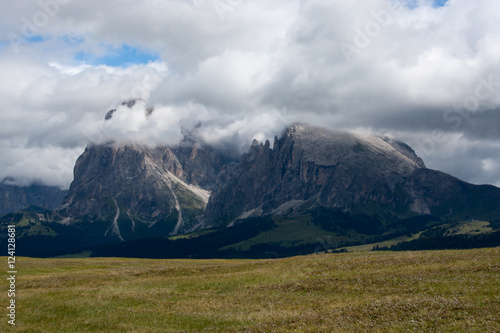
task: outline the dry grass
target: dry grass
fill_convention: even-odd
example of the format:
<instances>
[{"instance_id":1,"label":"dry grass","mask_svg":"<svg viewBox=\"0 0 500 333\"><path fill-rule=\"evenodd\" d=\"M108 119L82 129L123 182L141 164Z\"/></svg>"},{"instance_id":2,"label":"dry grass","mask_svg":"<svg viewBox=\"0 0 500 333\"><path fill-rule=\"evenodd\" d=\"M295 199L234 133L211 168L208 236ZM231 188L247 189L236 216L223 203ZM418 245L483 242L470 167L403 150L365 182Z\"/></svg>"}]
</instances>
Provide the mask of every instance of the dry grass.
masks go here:
<instances>
[{"instance_id":1,"label":"dry grass","mask_svg":"<svg viewBox=\"0 0 500 333\"><path fill-rule=\"evenodd\" d=\"M500 248L460 251L412 252L392 253L388 252L315 255L275 260L150 260L128 259L41 259L19 258L18 269L17 326L13 330L4 319L0 325L1 332L274 332L401 332L405 331L432 332L500 332ZM1 304L7 304L6 282L0 297Z\"/></svg>"}]
</instances>

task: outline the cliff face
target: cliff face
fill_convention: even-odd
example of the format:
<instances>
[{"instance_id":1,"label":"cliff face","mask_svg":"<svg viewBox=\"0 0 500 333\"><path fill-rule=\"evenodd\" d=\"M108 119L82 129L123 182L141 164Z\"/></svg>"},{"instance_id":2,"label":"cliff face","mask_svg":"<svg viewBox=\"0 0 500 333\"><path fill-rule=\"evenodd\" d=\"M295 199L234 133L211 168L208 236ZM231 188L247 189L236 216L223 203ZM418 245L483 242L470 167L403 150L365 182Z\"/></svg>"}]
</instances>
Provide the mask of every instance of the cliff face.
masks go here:
<instances>
[{"instance_id":1,"label":"cliff face","mask_svg":"<svg viewBox=\"0 0 500 333\"><path fill-rule=\"evenodd\" d=\"M19 223L19 239L36 254L63 249L74 252L75 248L145 238L160 237L211 227L222 229L236 224L245 218L266 215L285 215L293 218L275 220L293 222L299 229L268 242L283 242L287 247L301 237L298 233L308 230L309 222L315 222L313 235L319 227L329 232L339 232L339 237L360 241L359 235L383 235L426 229L431 221L463 221L473 219L485 221L498 221L500 214L500 189L493 186L479 186L466 183L444 173L426 168L422 161L408 145L385 138L367 137L345 132L333 132L320 128L298 125L287 128L280 138L276 137L273 144L254 141L250 149L236 162L232 162L214 149L187 140L175 147L162 146L152 147L131 144L123 145L90 145L78 159L74 171L74 179L62 206L53 211L35 210L3 216L1 229L12 223ZM15 187L5 197L28 203L28 198L57 198L42 188L29 194L26 188ZM234 230L239 230L238 243L247 236L248 230L259 231L243 225L244 229L223 230L234 234ZM274 222L270 219L252 219L247 223ZM142 251L136 250L120 253L125 256ZM266 224L266 228L281 228L277 221L274 227ZM306 242L317 241L309 235Z\"/></svg>"},{"instance_id":2,"label":"cliff face","mask_svg":"<svg viewBox=\"0 0 500 333\"><path fill-rule=\"evenodd\" d=\"M323 206L367 212L404 215L421 214L430 214L436 211L442 212L445 206L457 206L457 200L464 203L468 201L468 189L472 186L446 174L427 169L422 161L411 148L402 143L376 137L366 137L344 132L331 132L325 129L299 125L295 125L288 128L281 138L275 138L272 149L269 141L262 145L256 141L238 163L225 167L219 176L217 189L210 198L205 215L206 226L230 225L234 220L263 214L286 215L301 213L314 206ZM456 207L450 214L454 214L460 207Z\"/></svg>"},{"instance_id":3,"label":"cliff face","mask_svg":"<svg viewBox=\"0 0 500 333\"><path fill-rule=\"evenodd\" d=\"M152 235L156 236L173 234L187 230L197 223L197 217L203 213L210 194L208 190L215 181L222 158L209 148L203 147L179 147L172 149L166 146L151 148L139 145L102 145L88 147L77 161L74 171L74 178L64 202L58 213L66 224L85 221L92 223L97 221L108 225L105 235L123 240L129 238L138 238L142 236Z\"/></svg>"},{"instance_id":4,"label":"cliff face","mask_svg":"<svg viewBox=\"0 0 500 333\"><path fill-rule=\"evenodd\" d=\"M180 176L186 183L198 186L209 191L213 191L216 186L216 182L218 174L224 165L229 164L232 160L218 152L206 146L202 146L192 143L190 144L182 144L171 149L182 167L182 173Z\"/></svg>"}]
</instances>

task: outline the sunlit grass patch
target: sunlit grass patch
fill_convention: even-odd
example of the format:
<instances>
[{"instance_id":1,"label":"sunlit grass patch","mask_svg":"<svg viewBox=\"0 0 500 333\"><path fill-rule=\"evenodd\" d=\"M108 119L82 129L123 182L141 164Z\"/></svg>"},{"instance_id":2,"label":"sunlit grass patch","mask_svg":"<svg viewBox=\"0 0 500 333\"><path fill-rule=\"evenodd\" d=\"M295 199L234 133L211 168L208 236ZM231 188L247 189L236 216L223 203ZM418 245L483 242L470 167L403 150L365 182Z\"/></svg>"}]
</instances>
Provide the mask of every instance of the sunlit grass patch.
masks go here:
<instances>
[{"instance_id":1,"label":"sunlit grass patch","mask_svg":"<svg viewBox=\"0 0 500 333\"><path fill-rule=\"evenodd\" d=\"M408 331L471 332L497 332L500 327L500 248L460 251L380 252L314 255L274 260L154 260L99 258L65 259L42 259L18 258L17 317L15 330L8 326L6 320L0 324L0 331L39 332L339 332L395 332ZM7 303L6 283L0 296L1 303Z\"/></svg>"}]
</instances>

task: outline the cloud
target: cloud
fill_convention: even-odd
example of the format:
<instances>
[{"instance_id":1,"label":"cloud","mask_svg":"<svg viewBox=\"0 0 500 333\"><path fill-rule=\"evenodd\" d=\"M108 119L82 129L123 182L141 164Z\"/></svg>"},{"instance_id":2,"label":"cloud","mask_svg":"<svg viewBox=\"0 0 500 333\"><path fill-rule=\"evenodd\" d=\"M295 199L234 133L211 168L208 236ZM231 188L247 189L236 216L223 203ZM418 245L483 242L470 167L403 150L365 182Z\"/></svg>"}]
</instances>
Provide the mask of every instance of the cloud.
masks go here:
<instances>
[{"instance_id":1,"label":"cloud","mask_svg":"<svg viewBox=\"0 0 500 333\"><path fill-rule=\"evenodd\" d=\"M500 32L497 27L500 17L500 3L495 0L464 1L353 0L265 1L202 0L184 1L109 1L35 0L22 2L5 1L0 5L0 69L4 78L0 83L1 177L10 176L38 179L61 186L69 185L74 160L87 143L120 140L174 144L182 139L182 132L201 123L196 134L213 145L240 152L246 150L253 138L272 139L288 123L301 121L336 129L350 129L398 137L412 145L428 165L472 182L500 184L499 161L500 74ZM143 100L130 109L120 103L132 98ZM118 109L109 121L104 120L105 113L114 108ZM154 105L155 111L146 118L145 109ZM62 161L54 170L54 161Z\"/></svg>"}]
</instances>

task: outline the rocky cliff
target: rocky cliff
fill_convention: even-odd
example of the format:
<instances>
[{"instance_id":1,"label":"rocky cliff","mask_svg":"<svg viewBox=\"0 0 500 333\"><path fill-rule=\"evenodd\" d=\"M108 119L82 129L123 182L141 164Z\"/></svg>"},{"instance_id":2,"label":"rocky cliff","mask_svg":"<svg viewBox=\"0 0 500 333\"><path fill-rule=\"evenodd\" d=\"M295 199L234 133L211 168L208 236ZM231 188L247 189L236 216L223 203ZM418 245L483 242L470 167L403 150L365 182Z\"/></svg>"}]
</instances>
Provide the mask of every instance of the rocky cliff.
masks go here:
<instances>
[{"instance_id":1,"label":"rocky cliff","mask_svg":"<svg viewBox=\"0 0 500 333\"><path fill-rule=\"evenodd\" d=\"M19 238L26 255L56 255L80 252L88 247L119 242L113 253L125 256L143 255L135 240L154 237L162 238L175 234L211 227L219 228L213 238L201 236L182 252L176 252L177 242L169 242L168 255L188 255L193 248L203 255L208 243L222 247L234 243L236 248L246 248L265 253L316 242L320 236L328 235L345 244L361 244L368 237L383 239L426 230L438 223L472 220L492 221L492 226L498 225L500 214L500 188L472 185L441 172L428 169L411 148L404 143L386 138L368 137L345 132L333 132L322 128L300 125L288 127L272 144L254 141L249 150L236 162L232 162L217 151L194 140L185 140L175 147L162 146L150 147L134 144L90 145L78 159L74 171L74 179L62 206L54 211L36 210L2 216L0 229L18 223ZM149 253L166 251L147 240L142 243ZM268 232L267 237L261 237L261 232ZM133 240L127 245L120 242Z\"/></svg>"},{"instance_id":2,"label":"rocky cliff","mask_svg":"<svg viewBox=\"0 0 500 333\"><path fill-rule=\"evenodd\" d=\"M74 171L74 179L62 207L57 211L64 224L81 223L97 223L105 226L105 236L122 240L141 237L174 234L191 229L197 222L197 217L203 213L218 172L224 159L210 148L201 146L181 146L174 148L160 146L153 148L134 144L120 145L111 144L89 146L77 160Z\"/></svg>"},{"instance_id":3,"label":"rocky cliff","mask_svg":"<svg viewBox=\"0 0 500 333\"><path fill-rule=\"evenodd\" d=\"M331 207L371 214L406 216L435 213L444 216L455 216L473 208L473 196L489 197L489 207L498 214L500 210L500 190L494 187L481 187L468 184L446 174L427 169L422 161L409 146L393 140L375 137L367 137L345 132L333 132L320 128L302 125L295 125L288 128L280 138L275 138L273 147L268 140L263 144L255 141L249 151L241 159L239 163L226 166L219 176L217 189L210 198L205 215L205 227L230 225L237 219L263 215L292 215L302 213L315 206Z\"/></svg>"}]
</instances>

